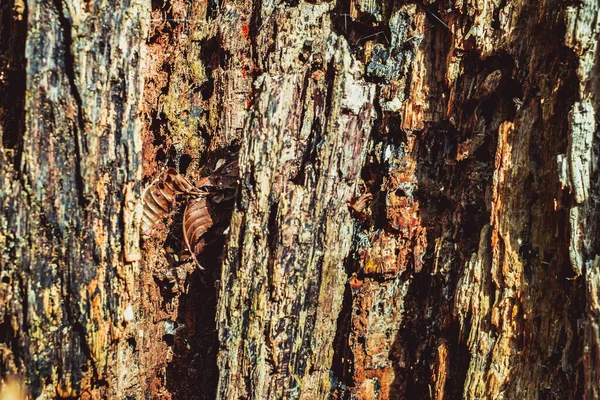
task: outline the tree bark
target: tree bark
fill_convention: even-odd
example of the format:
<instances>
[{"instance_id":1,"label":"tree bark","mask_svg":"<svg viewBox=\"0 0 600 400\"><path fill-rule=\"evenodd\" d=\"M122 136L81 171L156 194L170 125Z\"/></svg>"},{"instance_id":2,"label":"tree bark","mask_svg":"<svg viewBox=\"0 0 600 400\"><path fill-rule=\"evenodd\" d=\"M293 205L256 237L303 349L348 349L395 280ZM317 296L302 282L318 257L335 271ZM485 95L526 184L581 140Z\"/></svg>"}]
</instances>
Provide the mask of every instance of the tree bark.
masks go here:
<instances>
[{"instance_id":1,"label":"tree bark","mask_svg":"<svg viewBox=\"0 0 600 400\"><path fill-rule=\"evenodd\" d=\"M144 22L147 12L143 3L116 4L101 3L16 1L2 4L3 42L9 44L3 72L9 81L3 87L3 112L11 113L2 127L3 143L0 180L2 270L2 376L17 374L25 379L30 397L121 397L126 384L128 348L125 338L131 334L128 313L136 299L136 277L140 257L138 225L135 215L140 190L141 158L140 124L137 117L142 91L141 65Z\"/></svg>"},{"instance_id":2,"label":"tree bark","mask_svg":"<svg viewBox=\"0 0 600 400\"><path fill-rule=\"evenodd\" d=\"M551 398L572 399L599 397L600 331L598 229L598 146L600 6L593 0L577 3L508 1L415 3L353 0L296 2L186 1L100 3L13 1L2 5L0 80L2 141L0 183L0 299L0 376L20 376L31 397L255 399ZM189 260L181 227L185 200L182 196L148 237L140 240L141 192L172 166L194 183L213 172L218 164L238 160L239 182L235 199L217 204L218 219L198 260L204 271Z\"/></svg>"}]
</instances>

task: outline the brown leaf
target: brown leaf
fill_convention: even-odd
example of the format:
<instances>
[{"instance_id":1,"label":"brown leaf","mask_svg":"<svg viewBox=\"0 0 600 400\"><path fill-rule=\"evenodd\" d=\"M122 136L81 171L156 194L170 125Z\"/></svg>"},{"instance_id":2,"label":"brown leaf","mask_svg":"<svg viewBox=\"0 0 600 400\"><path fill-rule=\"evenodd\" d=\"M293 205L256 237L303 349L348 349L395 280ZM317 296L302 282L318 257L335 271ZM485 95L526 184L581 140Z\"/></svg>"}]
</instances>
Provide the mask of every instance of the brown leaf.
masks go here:
<instances>
[{"instance_id":1,"label":"brown leaf","mask_svg":"<svg viewBox=\"0 0 600 400\"><path fill-rule=\"evenodd\" d=\"M189 180L172 168L169 168L166 172L165 180L165 184L171 187L175 191L179 194L181 193L198 195L203 193L195 187Z\"/></svg>"},{"instance_id":2,"label":"brown leaf","mask_svg":"<svg viewBox=\"0 0 600 400\"><path fill-rule=\"evenodd\" d=\"M215 221L212 214L213 212L210 202L204 195L189 201L184 212L183 221L183 235L187 247L198 266L202 269L196 257L202 250L206 243L203 237L211 226L212 227Z\"/></svg>"},{"instance_id":3,"label":"brown leaf","mask_svg":"<svg viewBox=\"0 0 600 400\"><path fill-rule=\"evenodd\" d=\"M202 178L198 183L198 187L202 188L209 187L215 187L221 189L234 189L237 185L239 174L238 160L235 160L225 165L221 159L217 164L217 166L210 176Z\"/></svg>"},{"instance_id":4,"label":"brown leaf","mask_svg":"<svg viewBox=\"0 0 600 400\"><path fill-rule=\"evenodd\" d=\"M170 168L149 186L145 191L143 195L143 213L141 226L142 234L148 235L154 225L168 213L171 211L177 195L185 194L194 195L198 195L202 193L183 176L174 169Z\"/></svg>"}]
</instances>

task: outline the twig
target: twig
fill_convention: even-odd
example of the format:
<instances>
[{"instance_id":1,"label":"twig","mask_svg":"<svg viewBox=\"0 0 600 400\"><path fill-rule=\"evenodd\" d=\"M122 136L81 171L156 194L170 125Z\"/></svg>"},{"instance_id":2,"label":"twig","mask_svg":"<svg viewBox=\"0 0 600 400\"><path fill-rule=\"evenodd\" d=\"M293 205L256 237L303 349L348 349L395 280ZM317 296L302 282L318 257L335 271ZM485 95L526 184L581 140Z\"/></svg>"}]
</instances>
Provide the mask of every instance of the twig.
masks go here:
<instances>
[{"instance_id":1,"label":"twig","mask_svg":"<svg viewBox=\"0 0 600 400\"><path fill-rule=\"evenodd\" d=\"M283 0L282 0L278 2L280 3L275 4L273 9L271 12L267 17L261 24L257 31L257 36L260 31L261 31L263 27L268 21L274 13L280 4L281 5L283 2Z\"/></svg>"},{"instance_id":2,"label":"twig","mask_svg":"<svg viewBox=\"0 0 600 400\"><path fill-rule=\"evenodd\" d=\"M358 44L361 40L366 40L372 37L378 36L379 35L383 33L384 33L384 31L380 31L373 34L369 35L365 37L362 37L362 36L358 39L356 43ZM385 34L384 35L385 37Z\"/></svg>"},{"instance_id":3,"label":"twig","mask_svg":"<svg viewBox=\"0 0 600 400\"><path fill-rule=\"evenodd\" d=\"M167 22L165 21L174 22L186 22L189 20L186 18L166 19L162 19L155 18L157 19L150 19L150 22L155 22L160 21Z\"/></svg>"},{"instance_id":4,"label":"twig","mask_svg":"<svg viewBox=\"0 0 600 400\"><path fill-rule=\"evenodd\" d=\"M426 11L438 21L444 26L451 32L453 32L452 31L447 24L436 15L432 12L425 8Z\"/></svg>"}]
</instances>

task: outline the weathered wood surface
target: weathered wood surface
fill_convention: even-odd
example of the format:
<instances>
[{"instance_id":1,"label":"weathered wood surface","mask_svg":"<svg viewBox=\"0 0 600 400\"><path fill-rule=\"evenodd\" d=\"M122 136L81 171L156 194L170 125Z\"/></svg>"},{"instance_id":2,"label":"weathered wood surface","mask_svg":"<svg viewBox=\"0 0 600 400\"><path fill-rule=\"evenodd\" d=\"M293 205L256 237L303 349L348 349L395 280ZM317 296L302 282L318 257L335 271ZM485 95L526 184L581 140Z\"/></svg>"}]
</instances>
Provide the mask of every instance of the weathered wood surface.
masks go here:
<instances>
[{"instance_id":1,"label":"weathered wood surface","mask_svg":"<svg viewBox=\"0 0 600 400\"><path fill-rule=\"evenodd\" d=\"M33 395L131 398L328 398L379 399L410 398L595 398L599 396L598 215L599 5L593 0L576 3L508 1L413 3L351 0L305 2L199 1L172 0L161 3L84 4L71 1L44 3L14 1L2 8L3 24L0 94L21 90L13 103L2 97L2 172L0 176L1 269L0 346L2 376L21 373ZM219 159L240 161L240 183L227 232L228 203L198 260L207 271L202 273L186 258L181 206L165 217L139 250L139 195L169 165L195 182L209 173Z\"/></svg>"},{"instance_id":2,"label":"weathered wood surface","mask_svg":"<svg viewBox=\"0 0 600 400\"><path fill-rule=\"evenodd\" d=\"M256 30L250 29L259 73L255 83L251 113L245 127L240 158L242 180L222 275L219 310L219 398L324 398L333 393L354 398L435 398L536 397L580 398L584 390L593 398L594 356L582 347L584 342L594 347L596 338L593 261L597 247L595 208L590 202L596 160L594 142L597 82L591 72L597 67L598 11L592 2L569 7L557 4L532 5L517 1L500 4L405 5L349 3L305 3L259 11ZM368 141L362 142L364 125L349 126L343 121L361 107L336 114L335 97L345 99L355 83L375 90L372 132ZM369 191L373 197L362 223L348 219L347 202ZM326 124L310 124L319 115L311 102L316 85L334 98L324 111ZM317 59L322 63L326 82L320 83L312 72L298 89L296 74ZM334 56L347 47L348 64L357 66L358 74L340 71ZM350 176L342 159L350 152L364 167ZM316 154L302 134L307 128L317 139ZM345 182L353 183L330 198L329 187ZM324 206L335 218L316 219ZM342 91L336 92L340 74L345 74ZM590 311L586 311L585 286L589 292ZM339 148L330 145L345 136ZM591 270L589 279L579 275ZM345 289L347 305L341 306Z\"/></svg>"},{"instance_id":3,"label":"weathered wood surface","mask_svg":"<svg viewBox=\"0 0 600 400\"><path fill-rule=\"evenodd\" d=\"M137 115L142 93L143 35L147 18L146 6L140 2L89 4L77 1L47 2L30 1L25 4L18 1L3 9L3 21L23 21L19 29L27 30L23 47L13 47L8 55L19 62L8 66L23 74L13 74L9 79L21 79L24 98L19 113L10 117L23 120L22 124L2 125L2 133L4 146L1 153L0 202L2 294L0 312L2 323L2 375L18 374L25 378L30 396L50 398L124 396L132 370L125 361L129 347L124 339L130 332L127 309L136 303L135 278L139 258L139 218L135 217L141 174L141 135Z\"/></svg>"},{"instance_id":4,"label":"weathered wood surface","mask_svg":"<svg viewBox=\"0 0 600 400\"><path fill-rule=\"evenodd\" d=\"M346 203L356 189L374 114L373 104L374 86L352 78L360 66L352 62L346 46L338 43L336 52L324 61L333 76L330 89L325 85L327 73L321 70L311 71L310 65L295 74L276 75L267 73L255 81L257 95L240 152L241 180L237 210L233 214L231 232L222 277L218 315L219 337L223 349L219 355L220 380L218 398L285 398L289 397L322 398L330 389L329 379L337 317L341 306L346 279L344 259L351 249L353 220ZM313 47L324 47L326 38L314 39Z\"/></svg>"}]
</instances>

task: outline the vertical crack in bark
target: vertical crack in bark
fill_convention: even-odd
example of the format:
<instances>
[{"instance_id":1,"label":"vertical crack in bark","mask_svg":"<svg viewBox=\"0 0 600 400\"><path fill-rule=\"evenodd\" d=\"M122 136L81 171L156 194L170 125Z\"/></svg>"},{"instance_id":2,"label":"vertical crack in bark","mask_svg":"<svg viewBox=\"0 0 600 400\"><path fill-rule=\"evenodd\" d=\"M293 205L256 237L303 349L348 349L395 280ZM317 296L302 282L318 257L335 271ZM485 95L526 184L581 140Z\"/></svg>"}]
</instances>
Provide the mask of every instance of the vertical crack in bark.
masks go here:
<instances>
[{"instance_id":1,"label":"vertical crack in bark","mask_svg":"<svg viewBox=\"0 0 600 400\"><path fill-rule=\"evenodd\" d=\"M332 375L331 390L330 397L337 396L341 398L347 389L354 386L353 373L354 375L353 367L354 357L349 342L353 309L352 294L352 288L350 283L346 283L342 307L337 320L335 337L333 343L334 352L331 367ZM346 263L353 264L352 260Z\"/></svg>"},{"instance_id":2,"label":"vertical crack in bark","mask_svg":"<svg viewBox=\"0 0 600 400\"><path fill-rule=\"evenodd\" d=\"M20 164L23 147L22 141L25 128L25 111L26 71L25 48L27 29L27 5L21 2L23 9L19 8L15 1L11 0L2 3L0 7L0 52L2 56L0 60L0 131L2 138L2 147L13 152L10 160L17 170Z\"/></svg>"},{"instance_id":3,"label":"vertical crack in bark","mask_svg":"<svg viewBox=\"0 0 600 400\"><path fill-rule=\"evenodd\" d=\"M71 22L65 13L63 0L52 0L54 4L63 35L63 46L64 54L63 59L64 63L64 67L63 71L68 78L71 93L77 112L74 130L75 148L75 182L78 194L79 204L84 210L90 200L86 196L84 180L81 169L82 158L86 157L88 150L84 134L85 130L82 99L76 82L77 82L74 57L72 51L73 39L72 34L72 26Z\"/></svg>"},{"instance_id":4,"label":"vertical crack in bark","mask_svg":"<svg viewBox=\"0 0 600 400\"><path fill-rule=\"evenodd\" d=\"M227 163L237 158L240 130L239 119L232 118L233 113L242 114L251 104L251 87L244 85L256 76L257 70L249 57L253 45L249 28L250 19L246 12L251 3L226 4L211 0L203 3L174 0L153 3L151 31L147 55L148 73L146 77L144 115L146 127L143 137L143 177L149 182L160 173L163 163L176 167L194 183L210 173L220 158ZM215 317L218 287L227 283L219 281L221 260L225 239L223 235L229 223L234 200L221 201L216 207L218 223L205 234L207 244L197 259L207 270L200 272L187 261L187 250L182 246L181 209L166 217L153 236L143 242L144 266L141 277L147 288L141 306L148 311L148 315L161 315L160 324L148 317L143 323L150 337L157 339L149 343L139 342L141 350L152 355L143 361L149 383L147 389L153 397L165 392L176 398L214 399L218 383L216 362L218 347Z\"/></svg>"}]
</instances>

